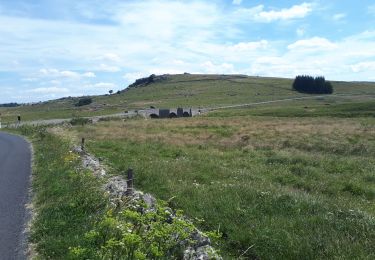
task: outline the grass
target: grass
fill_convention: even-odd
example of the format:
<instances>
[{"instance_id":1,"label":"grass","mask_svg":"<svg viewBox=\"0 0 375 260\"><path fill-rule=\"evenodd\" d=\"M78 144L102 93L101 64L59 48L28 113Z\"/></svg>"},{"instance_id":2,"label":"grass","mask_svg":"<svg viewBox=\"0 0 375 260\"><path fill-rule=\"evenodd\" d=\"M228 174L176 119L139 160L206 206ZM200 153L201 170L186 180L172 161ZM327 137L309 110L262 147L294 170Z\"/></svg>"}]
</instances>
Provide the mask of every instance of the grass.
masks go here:
<instances>
[{"instance_id":1,"label":"grass","mask_svg":"<svg viewBox=\"0 0 375 260\"><path fill-rule=\"evenodd\" d=\"M14 108L0 108L0 112L2 115L3 123L11 122L15 122L18 114L22 116L23 121L46 119L81 117L117 113L132 109L148 108L152 106L164 108L189 107L213 107L264 101L303 96L304 95L291 90L292 79L252 77L237 75L199 75L187 74L185 75L169 75L166 80L154 83L144 87L132 88L119 94L96 96L92 97L93 103L87 106L79 107L74 106L77 102L79 98L66 98ZM333 86L335 90L335 94L360 94L375 95L375 84L363 82L333 82Z\"/></svg>"},{"instance_id":2,"label":"grass","mask_svg":"<svg viewBox=\"0 0 375 260\"><path fill-rule=\"evenodd\" d=\"M344 98L340 98L340 100L331 97L322 98L309 100L298 100L268 104L238 108L224 109L215 111L209 114L210 117L233 117L250 115L261 116L284 117L327 117L325 116L347 118L354 117L375 117L375 99L373 98L356 97Z\"/></svg>"},{"instance_id":3,"label":"grass","mask_svg":"<svg viewBox=\"0 0 375 260\"><path fill-rule=\"evenodd\" d=\"M85 237L85 233L91 230L96 222L104 213L107 201L103 193L100 188L101 184L91 173L82 170L78 167L79 163L78 157L69 151L69 143L43 131L39 132L32 128L23 127L17 132L31 137L34 149L34 157L33 180L32 184L33 192L33 201L35 216L32 225L30 240L36 247L37 259L70 259L70 248L82 245Z\"/></svg>"},{"instance_id":4,"label":"grass","mask_svg":"<svg viewBox=\"0 0 375 260\"><path fill-rule=\"evenodd\" d=\"M374 84L359 82L333 82L335 93L356 95L288 101L234 109L219 110L202 117L172 120L145 120L141 119L106 121L93 125L79 124L71 129L55 128L50 131L66 136L85 137L88 149L104 160L113 174L123 173L128 167L134 168L136 175L136 187L170 202L176 208L181 208L205 230L219 230L223 233L222 248L225 258L232 259L246 252L242 257L253 259L319 259L323 258L364 259L375 259L375 175L375 121ZM19 113L23 120L78 117L105 114L152 106L161 107L213 107L282 99L302 96L291 90L291 80L287 79L216 75L173 75L162 81L143 87L130 89L120 94L93 97L94 103L77 109L75 97L15 108L1 108L3 123L13 121ZM69 143L48 134L34 137L36 155L34 189L39 191L34 200L38 213L32 238L43 258L66 258L70 247L79 247L84 235L103 214L105 203L99 189L100 183L87 174L77 170L78 161L68 152ZM25 127L21 129L25 135L33 134L33 129Z\"/></svg>"},{"instance_id":5,"label":"grass","mask_svg":"<svg viewBox=\"0 0 375 260\"><path fill-rule=\"evenodd\" d=\"M37 127L23 126L16 129L5 129L9 132L26 136L32 141L34 148L34 158L32 186L33 190L33 216L29 240L32 244L31 259L126 259L130 260L141 259L182 259L183 251L186 247L195 245L194 241L189 240L190 236L196 230L193 224L185 219L181 210L172 211L167 202L159 200L154 206L153 210L145 210L149 207L142 201L133 197L112 198L103 189L103 184L108 182L107 176L99 178L81 166L82 162L78 154L70 151L72 144L67 135L57 129L48 129L44 127ZM205 233L214 240L217 236L217 231Z\"/></svg>"},{"instance_id":6,"label":"grass","mask_svg":"<svg viewBox=\"0 0 375 260\"><path fill-rule=\"evenodd\" d=\"M201 227L208 230L220 228L224 235L222 247L225 257L231 259L240 255L248 248L245 258L278 259L319 259L324 258L373 259L375 250L375 194L374 183L375 161L374 119L370 117L364 118L281 118L245 116L223 117L210 117L170 120L132 120L107 122L75 128L69 131L78 137L85 136L89 150L105 160L114 173L120 173L129 167L135 168L137 188L153 193L159 198L167 200L171 198L175 207L181 208L192 218L205 220Z\"/></svg>"}]
</instances>

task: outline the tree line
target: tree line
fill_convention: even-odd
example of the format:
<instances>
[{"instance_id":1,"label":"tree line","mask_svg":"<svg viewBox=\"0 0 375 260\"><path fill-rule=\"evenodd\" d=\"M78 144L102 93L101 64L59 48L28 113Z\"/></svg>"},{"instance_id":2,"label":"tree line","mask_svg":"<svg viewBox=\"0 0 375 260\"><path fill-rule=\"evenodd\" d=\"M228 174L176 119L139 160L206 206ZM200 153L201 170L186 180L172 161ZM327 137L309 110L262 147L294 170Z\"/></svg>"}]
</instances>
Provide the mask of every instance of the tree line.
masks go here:
<instances>
[{"instance_id":1,"label":"tree line","mask_svg":"<svg viewBox=\"0 0 375 260\"><path fill-rule=\"evenodd\" d=\"M327 82L323 76L315 77L315 78L311 76L305 75L300 75L295 78L292 88L297 91L302 93L317 94L331 94L333 93L333 89L332 85L328 80Z\"/></svg>"},{"instance_id":2,"label":"tree line","mask_svg":"<svg viewBox=\"0 0 375 260\"><path fill-rule=\"evenodd\" d=\"M17 103L6 103L4 104L0 104L0 107L17 107L21 105Z\"/></svg>"}]
</instances>

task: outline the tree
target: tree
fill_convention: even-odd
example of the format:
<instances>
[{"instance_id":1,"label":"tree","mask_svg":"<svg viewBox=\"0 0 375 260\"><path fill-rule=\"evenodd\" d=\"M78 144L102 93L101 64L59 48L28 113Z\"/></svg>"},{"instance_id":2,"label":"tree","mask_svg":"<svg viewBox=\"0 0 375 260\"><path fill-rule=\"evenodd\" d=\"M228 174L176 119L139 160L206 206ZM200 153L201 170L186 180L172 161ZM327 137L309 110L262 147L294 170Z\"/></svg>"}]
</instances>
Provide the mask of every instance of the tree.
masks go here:
<instances>
[{"instance_id":1,"label":"tree","mask_svg":"<svg viewBox=\"0 0 375 260\"><path fill-rule=\"evenodd\" d=\"M300 75L295 78L295 79L293 83L292 88L297 91L302 93L317 94L332 94L333 92L333 88L330 82L326 81L324 77L323 76L315 77L315 78L311 76L305 75Z\"/></svg>"},{"instance_id":2,"label":"tree","mask_svg":"<svg viewBox=\"0 0 375 260\"><path fill-rule=\"evenodd\" d=\"M88 97L84 97L80 98L76 104L74 105L78 107L81 106L87 105L92 103L92 98Z\"/></svg>"},{"instance_id":3,"label":"tree","mask_svg":"<svg viewBox=\"0 0 375 260\"><path fill-rule=\"evenodd\" d=\"M109 90L109 94L112 94L113 92L113 90Z\"/></svg>"}]
</instances>

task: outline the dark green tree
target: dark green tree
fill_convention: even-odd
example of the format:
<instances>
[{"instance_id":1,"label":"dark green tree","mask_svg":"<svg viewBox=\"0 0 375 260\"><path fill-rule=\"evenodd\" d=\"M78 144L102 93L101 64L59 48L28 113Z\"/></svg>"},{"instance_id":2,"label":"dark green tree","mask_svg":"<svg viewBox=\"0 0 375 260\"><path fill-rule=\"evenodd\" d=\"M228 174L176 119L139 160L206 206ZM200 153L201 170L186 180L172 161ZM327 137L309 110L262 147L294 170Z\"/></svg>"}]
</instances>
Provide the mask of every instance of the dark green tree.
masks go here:
<instances>
[{"instance_id":1,"label":"dark green tree","mask_svg":"<svg viewBox=\"0 0 375 260\"><path fill-rule=\"evenodd\" d=\"M330 82L326 81L324 77L323 76L315 77L315 78L311 76L305 75L300 75L295 78L295 79L293 83L292 88L297 91L302 93L315 94L332 94L333 92L333 88Z\"/></svg>"}]
</instances>

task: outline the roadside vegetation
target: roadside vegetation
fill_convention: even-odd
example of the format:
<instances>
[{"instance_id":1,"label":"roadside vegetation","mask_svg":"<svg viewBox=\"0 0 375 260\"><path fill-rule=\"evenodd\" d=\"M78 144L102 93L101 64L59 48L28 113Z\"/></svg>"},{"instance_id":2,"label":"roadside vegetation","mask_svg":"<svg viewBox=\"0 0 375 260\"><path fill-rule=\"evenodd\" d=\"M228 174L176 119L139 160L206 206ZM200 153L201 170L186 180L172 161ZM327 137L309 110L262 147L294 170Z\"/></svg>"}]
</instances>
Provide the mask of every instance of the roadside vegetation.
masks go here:
<instances>
[{"instance_id":1,"label":"roadside vegetation","mask_svg":"<svg viewBox=\"0 0 375 260\"><path fill-rule=\"evenodd\" d=\"M186 219L181 210L172 211L166 202L159 200L154 210L149 210L147 205L131 197L116 198L116 203L109 198L109 194L104 191L103 186L106 182L107 178L99 178L89 170L83 168L80 156L71 150L73 144L67 138L53 133L54 131L44 127L32 127L22 126L16 130L12 129L8 131L26 136L32 141L34 148L34 161L32 186L33 190L33 219L31 225L30 241L32 250L32 257L36 259L118 259L138 260L147 259L182 259L183 251L190 245L195 245L196 241L191 240L191 235L196 230L192 222ZM219 232L209 232L205 234L213 239L220 237ZM173 212L174 218L170 219Z\"/></svg>"},{"instance_id":2,"label":"roadside vegetation","mask_svg":"<svg viewBox=\"0 0 375 260\"><path fill-rule=\"evenodd\" d=\"M105 213L107 202L103 193L100 189L100 182L90 173L81 169L78 156L70 151L70 143L48 133L45 128L20 127L18 132L29 137L33 144L34 150L34 163L32 184L33 192L33 201L35 216L33 220L30 241L35 247L36 257L43 259L68 259L70 249L81 245L86 233L93 229L94 225Z\"/></svg>"},{"instance_id":3,"label":"roadside vegetation","mask_svg":"<svg viewBox=\"0 0 375 260\"><path fill-rule=\"evenodd\" d=\"M320 259L324 258L371 259L375 257L375 200L374 177L375 166L374 119L370 117L354 118L285 118L244 116L232 117L221 117L217 112L215 116L172 120L133 120L101 122L95 125L75 127L69 132L77 137L85 136L89 150L105 160L115 174L120 174L129 167L135 168L136 176L136 187L166 200L173 198L172 202L175 207L181 208L198 223L201 218L206 220L199 224L204 230L220 229L223 235L222 252L229 260L235 257L269 259Z\"/></svg>"}]
</instances>

